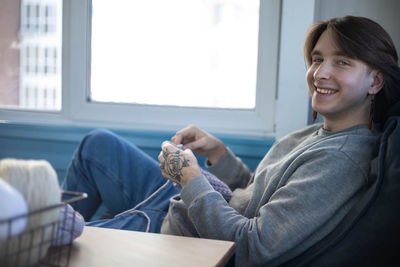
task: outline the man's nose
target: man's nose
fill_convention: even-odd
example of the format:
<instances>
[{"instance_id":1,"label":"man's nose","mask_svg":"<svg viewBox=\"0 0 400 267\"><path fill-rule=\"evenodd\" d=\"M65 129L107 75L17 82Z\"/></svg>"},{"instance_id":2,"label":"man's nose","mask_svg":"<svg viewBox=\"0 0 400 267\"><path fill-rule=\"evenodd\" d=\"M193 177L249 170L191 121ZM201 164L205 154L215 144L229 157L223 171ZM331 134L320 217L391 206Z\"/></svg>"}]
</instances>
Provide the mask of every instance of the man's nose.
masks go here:
<instances>
[{"instance_id":1,"label":"man's nose","mask_svg":"<svg viewBox=\"0 0 400 267\"><path fill-rule=\"evenodd\" d=\"M322 62L314 72L313 76L315 80L329 79L331 76L331 67L328 62Z\"/></svg>"}]
</instances>

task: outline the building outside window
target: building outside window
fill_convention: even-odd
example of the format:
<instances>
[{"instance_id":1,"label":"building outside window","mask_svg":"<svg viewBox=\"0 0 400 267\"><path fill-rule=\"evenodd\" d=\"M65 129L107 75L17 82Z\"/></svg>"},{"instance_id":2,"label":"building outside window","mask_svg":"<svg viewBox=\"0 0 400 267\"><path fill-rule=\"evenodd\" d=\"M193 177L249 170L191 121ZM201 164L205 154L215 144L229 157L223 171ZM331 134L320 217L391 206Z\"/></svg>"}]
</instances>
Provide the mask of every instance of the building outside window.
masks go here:
<instances>
[{"instance_id":1,"label":"building outside window","mask_svg":"<svg viewBox=\"0 0 400 267\"><path fill-rule=\"evenodd\" d=\"M5 57L3 61L4 67L0 69L1 80L0 87L0 92L1 96L0 103L3 106L22 109L47 110L61 110L61 70L62 16L62 1L56 0L24 0L20 1L10 0L3 0L3 8L0 9L0 17L5 20L3 25L8 25L0 30L0 50Z\"/></svg>"}]
</instances>

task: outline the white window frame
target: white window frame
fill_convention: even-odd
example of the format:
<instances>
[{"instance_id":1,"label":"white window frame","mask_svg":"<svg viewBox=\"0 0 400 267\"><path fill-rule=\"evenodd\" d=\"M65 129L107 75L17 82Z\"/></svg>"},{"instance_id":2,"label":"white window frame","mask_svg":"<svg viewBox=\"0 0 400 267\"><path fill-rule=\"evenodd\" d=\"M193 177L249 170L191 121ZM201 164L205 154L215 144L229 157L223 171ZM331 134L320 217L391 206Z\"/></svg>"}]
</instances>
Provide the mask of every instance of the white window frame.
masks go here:
<instances>
[{"instance_id":1,"label":"white window frame","mask_svg":"<svg viewBox=\"0 0 400 267\"><path fill-rule=\"evenodd\" d=\"M216 132L265 135L272 133L274 124L275 94L277 72L280 13L280 0L260 1L259 45L256 94L256 106L254 110L206 108L194 108L136 104L122 104L91 102L87 101L90 77L89 69L90 63L90 0L84 1L73 0L64 2L69 2L69 9L74 18L69 21L69 51L63 50L64 54L69 54L70 62L69 70L70 80L69 88L71 101L62 104L70 106L70 117L74 120L82 120L112 124L118 126L128 125L134 128L176 130L190 124L195 124L207 130Z\"/></svg>"},{"instance_id":2,"label":"white window frame","mask_svg":"<svg viewBox=\"0 0 400 267\"><path fill-rule=\"evenodd\" d=\"M225 134L247 135L278 138L292 131L308 125L308 99L307 85L305 81L305 65L302 53L302 44L304 40L305 32L314 19L315 0L260 0L259 46L258 55L256 109L250 110L210 109L124 104L91 103L86 101L89 77L89 27L88 23L89 7L89 0L63 0L62 78L62 110L58 112L35 110L25 110L9 107L0 109L0 122L10 122L34 124L48 124L68 126L103 127L129 129L175 131L189 124L195 124L210 132Z\"/></svg>"}]
</instances>

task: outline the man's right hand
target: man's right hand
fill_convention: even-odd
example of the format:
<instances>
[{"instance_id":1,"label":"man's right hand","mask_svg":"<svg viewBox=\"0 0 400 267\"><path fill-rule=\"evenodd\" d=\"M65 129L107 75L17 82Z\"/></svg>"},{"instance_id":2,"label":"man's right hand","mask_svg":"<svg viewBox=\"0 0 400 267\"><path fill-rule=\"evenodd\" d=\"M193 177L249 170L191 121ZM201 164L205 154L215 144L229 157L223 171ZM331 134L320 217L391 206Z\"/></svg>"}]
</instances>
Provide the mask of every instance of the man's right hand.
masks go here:
<instances>
[{"instance_id":1,"label":"man's right hand","mask_svg":"<svg viewBox=\"0 0 400 267\"><path fill-rule=\"evenodd\" d=\"M177 145L182 144L184 149L190 149L195 153L202 156L206 156L210 164L213 165L217 163L227 151L226 147L221 140L206 132L193 125L191 125L177 132L176 135L171 138L172 142Z\"/></svg>"}]
</instances>

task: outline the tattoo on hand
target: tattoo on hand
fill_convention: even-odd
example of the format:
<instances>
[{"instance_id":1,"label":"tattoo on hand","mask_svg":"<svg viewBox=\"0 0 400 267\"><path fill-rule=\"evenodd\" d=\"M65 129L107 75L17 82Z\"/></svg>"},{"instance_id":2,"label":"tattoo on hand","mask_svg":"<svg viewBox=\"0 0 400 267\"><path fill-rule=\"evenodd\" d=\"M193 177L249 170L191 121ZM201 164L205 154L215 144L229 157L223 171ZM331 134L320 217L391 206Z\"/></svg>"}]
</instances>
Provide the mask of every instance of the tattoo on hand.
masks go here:
<instances>
[{"instance_id":1,"label":"tattoo on hand","mask_svg":"<svg viewBox=\"0 0 400 267\"><path fill-rule=\"evenodd\" d=\"M172 152L165 151L163 154L164 160L165 160L164 164L161 164L161 169L164 170L167 175L172 179L178 182L181 182L182 172L181 173L182 168L190 166L189 165L189 160L185 159L184 155L182 154L180 150L176 150L178 151Z\"/></svg>"}]
</instances>

